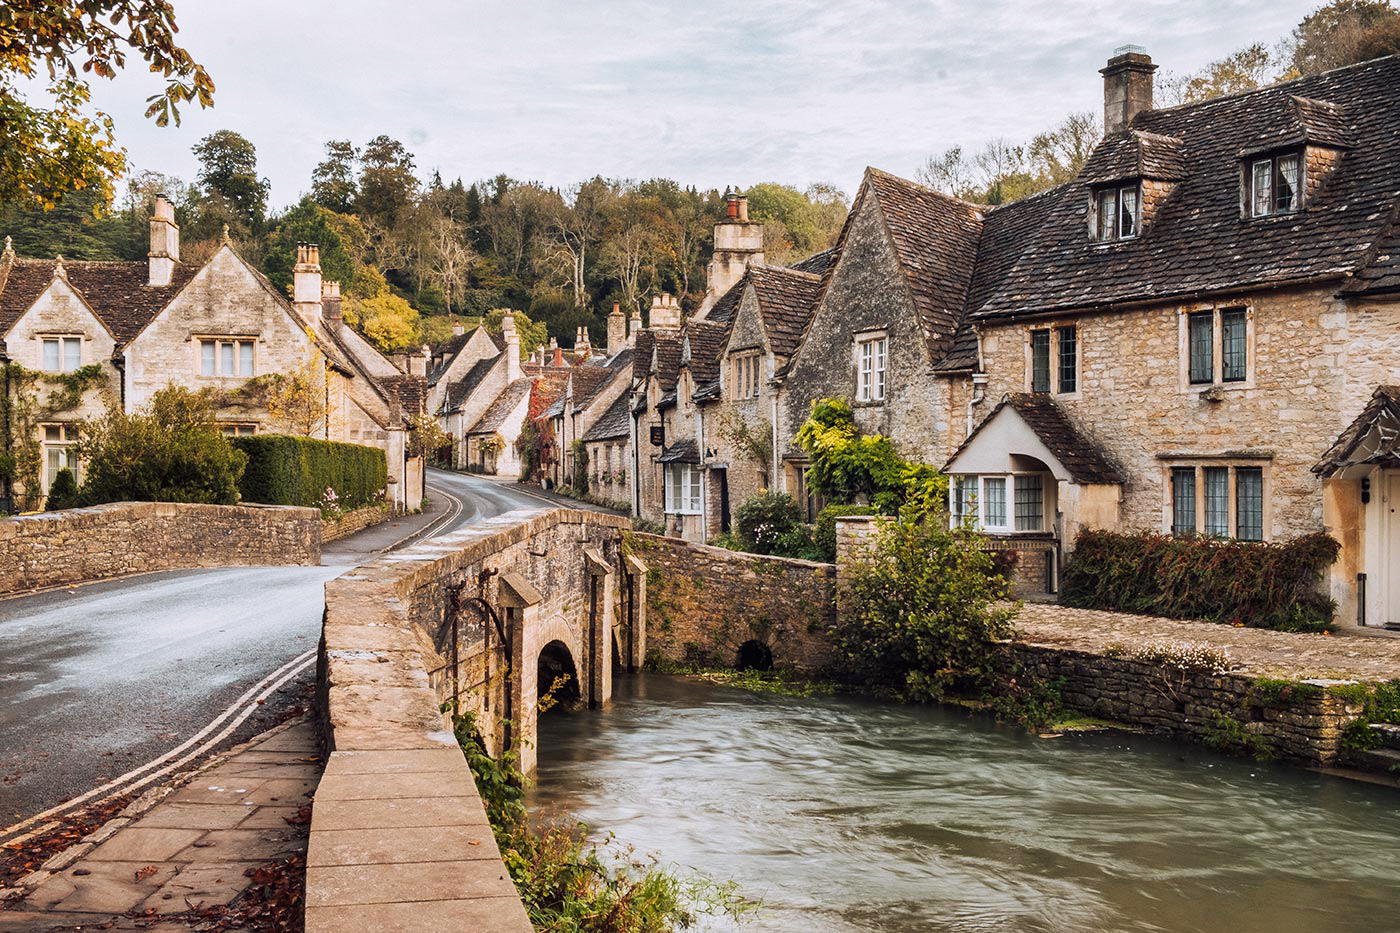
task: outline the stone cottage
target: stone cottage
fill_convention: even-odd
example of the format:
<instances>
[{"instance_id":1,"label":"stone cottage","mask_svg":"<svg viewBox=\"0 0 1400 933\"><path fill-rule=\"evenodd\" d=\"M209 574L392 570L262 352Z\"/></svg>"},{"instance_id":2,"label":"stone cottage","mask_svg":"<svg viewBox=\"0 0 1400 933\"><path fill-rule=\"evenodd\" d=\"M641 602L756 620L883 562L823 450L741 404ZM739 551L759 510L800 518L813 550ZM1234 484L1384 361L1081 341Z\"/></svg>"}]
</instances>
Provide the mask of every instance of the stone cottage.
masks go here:
<instances>
[{"instance_id":1,"label":"stone cottage","mask_svg":"<svg viewBox=\"0 0 1400 933\"><path fill-rule=\"evenodd\" d=\"M7 390L16 401L4 437L18 464L18 477L6 494L37 508L57 472L66 467L81 477L82 468L74 449L78 423L116 406L131 413L147 405L157 390L172 384L213 391L220 425L231 435L295 429L270 417L264 404L270 377L309 369L325 388L326 412L306 426L314 436L380 447L387 453L390 501L399 508L417 507L422 497L422 458L409 453L410 420L423 411L424 374L398 369L341 320L339 286L322 282L317 247L299 245L291 302L225 241L201 267L179 262L179 229L171 203L159 197L150 224L151 249L147 263L19 259L8 245L0 259L0 362L13 363Z\"/></svg>"}]
</instances>

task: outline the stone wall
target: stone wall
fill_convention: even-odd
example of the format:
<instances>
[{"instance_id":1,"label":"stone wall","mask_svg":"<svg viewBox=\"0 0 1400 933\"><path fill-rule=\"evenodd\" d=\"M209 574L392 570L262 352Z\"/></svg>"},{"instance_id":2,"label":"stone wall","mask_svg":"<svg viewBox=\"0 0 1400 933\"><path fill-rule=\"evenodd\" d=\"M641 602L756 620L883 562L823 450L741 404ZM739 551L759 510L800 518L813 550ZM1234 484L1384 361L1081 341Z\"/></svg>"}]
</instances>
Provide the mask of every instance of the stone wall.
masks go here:
<instances>
[{"instance_id":1,"label":"stone wall","mask_svg":"<svg viewBox=\"0 0 1400 933\"><path fill-rule=\"evenodd\" d=\"M174 503L115 503L77 509L0 519L0 593L12 593L44 587L85 582L132 573L206 567L274 565L314 565L320 563L321 523L316 509L277 506L226 506Z\"/></svg>"},{"instance_id":2,"label":"stone wall","mask_svg":"<svg viewBox=\"0 0 1400 933\"><path fill-rule=\"evenodd\" d=\"M832 650L827 630L835 621L836 565L755 555L688 543L679 539L634 533L627 537L627 548L647 566L647 633L648 655L666 661L735 665L741 644L754 639L772 650L773 666L816 672L827 665Z\"/></svg>"},{"instance_id":3,"label":"stone wall","mask_svg":"<svg viewBox=\"0 0 1400 933\"><path fill-rule=\"evenodd\" d=\"M323 519L321 538L323 544L343 538L393 518L392 510L383 505L371 505L345 513L334 519Z\"/></svg>"}]
</instances>

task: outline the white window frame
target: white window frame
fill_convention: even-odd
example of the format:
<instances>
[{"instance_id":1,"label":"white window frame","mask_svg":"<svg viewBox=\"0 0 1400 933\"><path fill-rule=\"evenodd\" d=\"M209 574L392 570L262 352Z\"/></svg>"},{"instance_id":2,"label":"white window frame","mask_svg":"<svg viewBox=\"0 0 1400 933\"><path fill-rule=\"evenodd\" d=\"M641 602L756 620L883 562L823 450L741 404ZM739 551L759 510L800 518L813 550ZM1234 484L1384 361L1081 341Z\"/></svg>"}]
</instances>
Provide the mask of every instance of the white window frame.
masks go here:
<instances>
[{"instance_id":1,"label":"white window frame","mask_svg":"<svg viewBox=\"0 0 1400 933\"><path fill-rule=\"evenodd\" d=\"M668 463L663 473L664 491L664 511L669 514L700 514L702 501L701 472L698 464L680 463Z\"/></svg>"},{"instance_id":2,"label":"white window frame","mask_svg":"<svg viewBox=\"0 0 1400 933\"><path fill-rule=\"evenodd\" d=\"M205 336L195 338L195 371L202 378L232 379L237 378L251 378L258 373L259 354L257 348L258 338L250 336ZM212 346L212 372L206 366L206 350ZM225 371L225 360L231 362L232 372Z\"/></svg>"},{"instance_id":3,"label":"white window frame","mask_svg":"<svg viewBox=\"0 0 1400 933\"><path fill-rule=\"evenodd\" d=\"M66 467L73 473L75 481L80 483L82 478L81 463L77 455L76 446L78 438L69 432L70 424L49 422L40 425L41 440L41 461L43 473L43 489L46 496L58 471ZM50 453L57 453L61 462L51 469L50 464ZM55 438L50 438L49 434L56 434Z\"/></svg>"},{"instance_id":4,"label":"white window frame","mask_svg":"<svg viewBox=\"0 0 1400 933\"><path fill-rule=\"evenodd\" d=\"M76 334L46 334L39 336L39 369L44 372L61 373L69 373L74 372L82 367L84 337ZM47 356L50 344L54 351L54 364L50 366Z\"/></svg>"},{"instance_id":5,"label":"white window frame","mask_svg":"<svg viewBox=\"0 0 1400 933\"><path fill-rule=\"evenodd\" d=\"M973 474L951 474L950 479L950 519L952 527L958 527L965 518L972 517L973 530L1002 536L1046 534L1053 527L1052 503L1055 490L1054 477L1039 470L1007 473ZM1016 530L1015 501L1016 477L1037 476L1041 478L1041 529ZM1003 482L1002 523L992 524L988 519L988 509L991 499L987 494L988 480ZM971 516L960 513L958 507L958 484L969 479L974 480Z\"/></svg>"},{"instance_id":6,"label":"white window frame","mask_svg":"<svg viewBox=\"0 0 1400 933\"><path fill-rule=\"evenodd\" d=\"M1303 152L1292 150L1250 157L1243 162L1244 204L1246 216L1254 218L1293 214L1303 210L1306 187L1306 158ZM1283 178L1282 161L1292 159L1296 164L1296 174L1293 180L1293 201L1291 207L1279 208L1277 202L1280 182ZM1267 187L1264 205L1259 205L1260 173L1262 168Z\"/></svg>"},{"instance_id":7,"label":"white window frame","mask_svg":"<svg viewBox=\"0 0 1400 933\"><path fill-rule=\"evenodd\" d=\"M868 403L884 402L887 396L888 376L888 335L884 332L857 335L854 348L856 379L856 401Z\"/></svg>"}]
</instances>

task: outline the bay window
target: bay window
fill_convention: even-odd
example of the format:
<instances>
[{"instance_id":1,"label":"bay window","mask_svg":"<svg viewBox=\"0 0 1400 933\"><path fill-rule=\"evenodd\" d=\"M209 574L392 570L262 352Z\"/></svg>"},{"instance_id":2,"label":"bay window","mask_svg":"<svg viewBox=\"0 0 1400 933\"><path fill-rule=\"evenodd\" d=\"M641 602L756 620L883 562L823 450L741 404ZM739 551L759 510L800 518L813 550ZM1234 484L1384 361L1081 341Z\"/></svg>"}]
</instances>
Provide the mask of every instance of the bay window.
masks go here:
<instances>
[{"instance_id":1,"label":"bay window","mask_svg":"<svg viewBox=\"0 0 1400 933\"><path fill-rule=\"evenodd\" d=\"M957 475L950 479L950 510L953 525L970 524L975 530L1003 534L1046 531L1049 526L1045 475L1038 473L1002 475Z\"/></svg>"}]
</instances>

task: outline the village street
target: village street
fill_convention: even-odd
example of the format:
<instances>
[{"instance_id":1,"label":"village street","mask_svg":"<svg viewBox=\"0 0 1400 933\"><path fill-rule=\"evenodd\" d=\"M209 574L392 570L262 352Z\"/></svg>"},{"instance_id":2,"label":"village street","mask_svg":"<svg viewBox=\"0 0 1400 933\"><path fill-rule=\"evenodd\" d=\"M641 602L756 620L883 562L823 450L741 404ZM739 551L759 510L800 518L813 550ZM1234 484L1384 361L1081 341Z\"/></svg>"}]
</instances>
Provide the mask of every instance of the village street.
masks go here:
<instances>
[{"instance_id":1,"label":"village street","mask_svg":"<svg viewBox=\"0 0 1400 933\"><path fill-rule=\"evenodd\" d=\"M389 522L325 547L320 567L248 567L156 573L0 600L0 837L8 827L119 778L118 786L93 797L158 781L163 770L240 740L275 722L281 711L304 697L314 676L314 653L321 625L324 583L387 549L449 532L510 510L546 506L550 503L516 488L465 475L433 471L429 480L430 512Z\"/></svg>"}]
</instances>

